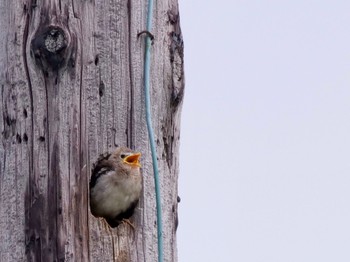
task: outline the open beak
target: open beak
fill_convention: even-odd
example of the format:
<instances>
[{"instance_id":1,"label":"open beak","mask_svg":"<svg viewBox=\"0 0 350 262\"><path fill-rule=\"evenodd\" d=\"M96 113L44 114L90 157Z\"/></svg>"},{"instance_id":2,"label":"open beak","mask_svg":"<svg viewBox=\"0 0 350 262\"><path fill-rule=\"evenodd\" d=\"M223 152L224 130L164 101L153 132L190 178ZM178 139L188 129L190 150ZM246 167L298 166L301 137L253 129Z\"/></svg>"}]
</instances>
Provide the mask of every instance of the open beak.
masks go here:
<instances>
[{"instance_id":1,"label":"open beak","mask_svg":"<svg viewBox=\"0 0 350 262\"><path fill-rule=\"evenodd\" d=\"M141 153L134 153L136 154L132 154L124 158L124 163L134 166L141 167L141 165L139 161L140 156L141 158Z\"/></svg>"}]
</instances>

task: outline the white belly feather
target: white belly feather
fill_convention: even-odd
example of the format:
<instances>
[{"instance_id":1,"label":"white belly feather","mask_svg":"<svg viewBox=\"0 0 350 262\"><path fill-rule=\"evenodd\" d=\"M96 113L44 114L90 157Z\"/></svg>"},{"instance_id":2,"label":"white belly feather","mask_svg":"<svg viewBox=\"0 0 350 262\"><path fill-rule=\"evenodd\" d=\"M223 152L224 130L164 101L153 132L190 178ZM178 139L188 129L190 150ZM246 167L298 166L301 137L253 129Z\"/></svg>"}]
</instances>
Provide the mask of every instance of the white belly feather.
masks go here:
<instances>
[{"instance_id":1,"label":"white belly feather","mask_svg":"<svg viewBox=\"0 0 350 262\"><path fill-rule=\"evenodd\" d=\"M91 200L93 205L95 209L94 215L105 217L109 217L113 218L119 214L127 210L130 205L134 202L140 197L141 189L141 179L137 177L133 179L127 179L117 183L114 181L112 171L110 174L102 175L99 179L99 181L91 191Z\"/></svg>"}]
</instances>

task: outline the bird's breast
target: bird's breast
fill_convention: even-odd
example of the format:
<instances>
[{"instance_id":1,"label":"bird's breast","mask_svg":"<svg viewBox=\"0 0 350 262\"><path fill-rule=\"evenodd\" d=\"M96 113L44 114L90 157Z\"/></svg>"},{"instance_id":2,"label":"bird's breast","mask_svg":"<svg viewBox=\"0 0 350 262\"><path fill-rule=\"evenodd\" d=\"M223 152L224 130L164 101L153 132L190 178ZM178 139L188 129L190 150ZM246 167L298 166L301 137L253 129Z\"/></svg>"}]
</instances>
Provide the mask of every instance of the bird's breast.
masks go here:
<instances>
[{"instance_id":1,"label":"bird's breast","mask_svg":"<svg viewBox=\"0 0 350 262\"><path fill-rule=\"evenodd\" d=\"M96 216L107 217L114 217L123 212L127 210L130 205L139 199L141 192L142 186L141 179L128 179L120 181L116 181L112 179L109 175L100 177L98 182L95 187L91 189L90 196L91 209L92 213Z\"/></svg>"}]
</instances>

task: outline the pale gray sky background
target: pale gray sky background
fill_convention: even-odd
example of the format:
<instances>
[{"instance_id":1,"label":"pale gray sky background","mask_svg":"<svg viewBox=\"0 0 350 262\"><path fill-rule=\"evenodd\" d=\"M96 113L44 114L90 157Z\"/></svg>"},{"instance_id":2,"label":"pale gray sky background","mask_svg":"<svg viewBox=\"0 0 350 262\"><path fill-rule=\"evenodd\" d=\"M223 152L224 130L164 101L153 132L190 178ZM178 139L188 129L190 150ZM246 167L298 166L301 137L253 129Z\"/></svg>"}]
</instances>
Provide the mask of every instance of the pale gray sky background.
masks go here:
<instances>
[{"instance_id":1,"label":"pale gray sky background","mask_svg":"<svg viewBox=\"0 0 350 262\"><path fill-rule=\"evenodd\" d=\"M350 261L350 46L350 1L273 0L269 1L216 1L180 0L180 15L185 44L186 89L182 118L179 193L182 200L179 206L178 253L180 262L214 261L251 262L346 262Z\"/></svg>"}]
</instances>

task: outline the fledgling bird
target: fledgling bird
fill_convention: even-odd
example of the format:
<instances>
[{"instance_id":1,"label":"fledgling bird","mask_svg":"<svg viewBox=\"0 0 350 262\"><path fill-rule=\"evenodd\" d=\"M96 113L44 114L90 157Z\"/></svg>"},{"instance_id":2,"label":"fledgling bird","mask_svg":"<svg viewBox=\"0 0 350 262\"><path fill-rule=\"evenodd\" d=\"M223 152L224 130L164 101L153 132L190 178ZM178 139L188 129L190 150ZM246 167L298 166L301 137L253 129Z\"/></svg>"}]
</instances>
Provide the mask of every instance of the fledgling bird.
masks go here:
<instances>
[{"instance_id":1,"label":"fledgling bird","mask_svg":"<svg viewBox=\"0 0 350 262\"><path fill-rule=\"evenodd\" d=\"M111 227L115 227L132 216L134 210L138 203L141 194L142 186L142 179L140 171L141 166L139 161L141 154L137 153L126 147L119 147L112 153L101 155L93 167L90 183L90 205L91 213L96 217L103 217Z\"/></svg>"}]
</instances>

